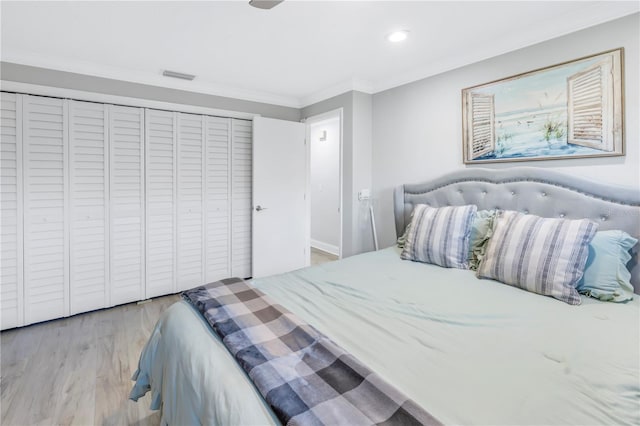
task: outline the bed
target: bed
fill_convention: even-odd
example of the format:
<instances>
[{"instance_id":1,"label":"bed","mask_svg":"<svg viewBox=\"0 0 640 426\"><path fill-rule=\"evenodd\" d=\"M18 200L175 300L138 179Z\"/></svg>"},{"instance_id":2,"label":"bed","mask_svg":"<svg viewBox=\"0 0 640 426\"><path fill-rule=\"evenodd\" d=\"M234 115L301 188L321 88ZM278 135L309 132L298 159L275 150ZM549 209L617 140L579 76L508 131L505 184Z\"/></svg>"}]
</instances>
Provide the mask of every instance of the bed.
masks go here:
<instances>
[{"instance_id":1,"label":"bed","mask_svg":"<svg viewBox=\"0 0 640 426\"><path fill-rule=\"evenodd\" d=\"M610 303L583 296L579 307L490 280L478 280L473 271L400 260L400 248L394 247L280 275L254 280L252 284L328 336L444 424L514 425L589 424L640 424L640 298L624 303ZM153 409L162 409L162 424L279 424L276 417L208 324L186 301L176 303L163 314L142 353L131 396L134 400L151 390ZM478 208L515 210L545 217L588 218L599 223L601 229L620 229L637 238L640 234L640 194L637 188L616 187L537 168L516 168L501 170L467 169L421 184L403 185L394 191L395 226L398 236L404 232L416 204L439 206L475 204ZM636 254L629 267L636 294L640 286L640 272Z\"/></svg>"}]
</instances>

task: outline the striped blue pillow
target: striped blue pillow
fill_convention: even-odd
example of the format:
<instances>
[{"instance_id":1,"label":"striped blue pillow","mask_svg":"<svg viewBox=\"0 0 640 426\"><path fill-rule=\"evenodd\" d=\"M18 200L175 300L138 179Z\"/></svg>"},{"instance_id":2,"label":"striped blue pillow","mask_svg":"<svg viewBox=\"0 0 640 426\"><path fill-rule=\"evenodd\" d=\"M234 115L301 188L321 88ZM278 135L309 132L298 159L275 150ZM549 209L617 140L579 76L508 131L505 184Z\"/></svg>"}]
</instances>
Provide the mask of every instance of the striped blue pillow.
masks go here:
<instances>
[{"instance_id":1,"label":"striped blue pillow","mask_svg":"<svg viewBox=\"0 0 640 426\"><path fill-rule=\"evenodd\" d=\"M588 251L588 245L595 235L598 225L586 219L572 220L545 218L533 215L527 215L513 211L501 211L496 219L492 236L488 242L485 255L477 271L477 276L481 278L490 278L536 293L550 296L573 305L580 304L581 300L576 287L584 272Z\"/></svg>"},{"instance_id":2,"label":"striped blue pillow","mask_svg":"<svg viewBox=\"0 0 640 426\"><path fill-rule=\"evenodd\" d=\"M464 269L468 268L469 238L473 218L478 208L474 205L434 208L419 203L414 209L412 219L408 229L405 245L401 254L402 259L434 264L446 267Z\"/></svg>"}]
</instances>

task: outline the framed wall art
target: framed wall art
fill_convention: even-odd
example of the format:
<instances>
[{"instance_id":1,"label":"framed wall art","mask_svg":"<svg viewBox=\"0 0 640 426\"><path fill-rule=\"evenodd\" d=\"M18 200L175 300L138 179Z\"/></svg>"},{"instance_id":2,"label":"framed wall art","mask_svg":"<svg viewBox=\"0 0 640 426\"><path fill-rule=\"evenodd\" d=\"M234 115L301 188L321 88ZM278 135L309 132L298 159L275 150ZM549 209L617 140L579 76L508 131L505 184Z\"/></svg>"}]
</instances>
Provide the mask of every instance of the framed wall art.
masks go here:
<instances>
[{"instance_id":1,"label":"framed wall art","mask_svg":"<svg viewBox=\"0 0 640 426\"><path fill-rule=\"evenodd\" d=\"M491 162L542 160L624 155L623 114L623 48L609 51L540 69L462 90L463 116L463 159L466 164Z\"/></svg>"}]
</instances>

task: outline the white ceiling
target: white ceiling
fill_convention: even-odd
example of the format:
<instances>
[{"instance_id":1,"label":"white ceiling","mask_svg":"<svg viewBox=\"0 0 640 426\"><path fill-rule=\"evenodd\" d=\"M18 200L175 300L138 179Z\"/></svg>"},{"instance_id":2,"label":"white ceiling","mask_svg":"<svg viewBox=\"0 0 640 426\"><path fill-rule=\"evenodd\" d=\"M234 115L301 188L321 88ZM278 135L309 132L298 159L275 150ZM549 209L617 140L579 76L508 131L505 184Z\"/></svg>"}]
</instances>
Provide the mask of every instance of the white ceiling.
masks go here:
<instances>
[{"instance_id":1,"label":"white ceiling","mask_svg":"<svg viewBox=\"0 0 640 426\"><path fill-rule=\"evenodd\" d=\"M300 107L352 89L374 93L639 11L639 1L521 1L517 2L343 1L305 1L287 0L271 10L260 10L249 6L246 0L229 1L53 2L1 1L1 60L6 61L174 88L296 107ZM410 38L402 44L391 44L385 40L386 33L399 28L410 30ZM185 82L160 76L164 69L198 75L193 82Z\"/></svg>"}]
</instances>

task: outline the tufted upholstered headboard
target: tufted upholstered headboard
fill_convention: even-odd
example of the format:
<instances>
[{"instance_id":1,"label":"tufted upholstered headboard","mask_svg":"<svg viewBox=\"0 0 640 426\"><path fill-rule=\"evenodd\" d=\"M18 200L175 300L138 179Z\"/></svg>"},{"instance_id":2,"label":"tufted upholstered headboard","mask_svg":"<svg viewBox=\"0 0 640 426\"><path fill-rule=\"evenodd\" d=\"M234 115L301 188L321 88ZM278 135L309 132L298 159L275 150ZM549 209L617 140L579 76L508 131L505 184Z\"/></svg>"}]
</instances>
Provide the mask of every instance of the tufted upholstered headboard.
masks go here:
<instances>
[{"instance_id":1,"label":"tufted upholstered headboard","mask_svg":"<svg viewBox=\"0 0 640 426\"><path fill-rule=\"evenodd\" d=\"M546 217L561 217L569 219L588 218L599 224L599 230L618 229L625 231L636 238L640 238L640 190L629 187L605 184L541 168L516 167L507 169L466 169L443 176L428 182L417 184L406 184L396 188L394 194L394 206L396 230L397 235L401 235L409 221L414 205L421 203L436 207L452 205L476 204L479 209L497 209L514 210ZM638 245L636 245L631 262L632 282L636 293L640 294L640 266L638 262Z\"/></svg>"}]
</instances>

